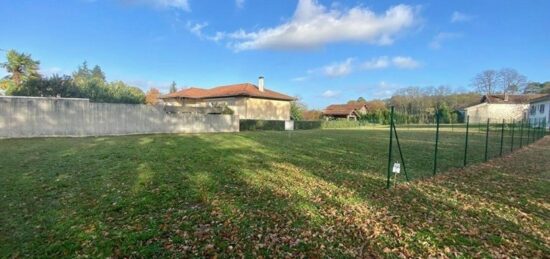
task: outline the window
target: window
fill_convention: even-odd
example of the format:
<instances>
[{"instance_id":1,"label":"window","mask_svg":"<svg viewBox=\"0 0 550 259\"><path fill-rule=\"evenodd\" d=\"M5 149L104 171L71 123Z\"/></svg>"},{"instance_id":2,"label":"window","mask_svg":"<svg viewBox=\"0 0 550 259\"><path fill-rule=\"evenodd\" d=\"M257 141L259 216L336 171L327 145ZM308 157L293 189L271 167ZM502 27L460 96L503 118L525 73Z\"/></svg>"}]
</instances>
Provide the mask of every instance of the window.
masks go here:
<instances>
[{"instance_id":1,"label":"window","mask_svg":"<svg viewBox=\"0 0 550 259\"><path fill-rule=\"evenodd\" d=\"M539 112L542 113L544 113L545 104L541 104L539 108Z\"/></svg>"},{"instance_id":2,"label":"window","mask_svg":"<svg viewBox=\"0 0 550 259\"><path fill-rule=\"evenodd\" d=\"M531 115L535 115L536 111L536 106L534 105L532 105L530 109L530 113Z\"/></svg>"}]
</instances>

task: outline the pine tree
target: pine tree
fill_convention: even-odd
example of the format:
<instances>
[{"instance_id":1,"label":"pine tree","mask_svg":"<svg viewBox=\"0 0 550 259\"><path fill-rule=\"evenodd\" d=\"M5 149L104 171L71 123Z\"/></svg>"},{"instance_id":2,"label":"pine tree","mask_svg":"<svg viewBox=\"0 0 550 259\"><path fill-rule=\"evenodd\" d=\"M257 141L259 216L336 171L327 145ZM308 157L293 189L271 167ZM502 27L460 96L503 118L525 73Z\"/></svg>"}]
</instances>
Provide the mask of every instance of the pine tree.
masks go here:
<instances>
[{"instance_id":1,"label":"pine tree","mask_svg":"<svg viewBox=\"0 0 550 259\"><path fill-rule=\"evenodd\" d=\"M173 81L171 84L169 92L172 93L173 93L177 92L176 83Z\"/></svg>"}]
</instances>

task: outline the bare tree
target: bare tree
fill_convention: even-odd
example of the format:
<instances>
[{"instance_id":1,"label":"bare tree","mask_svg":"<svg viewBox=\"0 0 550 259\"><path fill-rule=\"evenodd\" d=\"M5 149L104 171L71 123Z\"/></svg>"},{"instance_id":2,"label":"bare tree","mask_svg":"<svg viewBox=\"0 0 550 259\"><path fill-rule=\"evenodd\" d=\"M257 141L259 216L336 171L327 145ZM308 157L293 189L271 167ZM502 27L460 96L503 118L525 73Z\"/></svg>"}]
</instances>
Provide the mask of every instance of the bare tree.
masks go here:
<instances>
[{"instance_id":1,"label":"bare tree","mask_svg":"<svg viewBox=\"0 0 550 259\"><path fill-rule=\"evenodd\" d=\"M472 80L472 85L476 88L479 93L486 94L494 94L497 90L498 81L497 78L497 71L493 70L486 70L482 72L477 74Z\"/></svg>"},{"instance_id":2,"label":"bare tree","mask_svg":"<svg viewBox=\"0 0 550 259\"><path fill-rule=\"evenodd\" d=\"M503 68L498 72L497 77L498 83L500 87L504 92L511 93L517 93L523 91L527 83L527 78L514 69L508 68Z\"/></svg>"}]
</instances>

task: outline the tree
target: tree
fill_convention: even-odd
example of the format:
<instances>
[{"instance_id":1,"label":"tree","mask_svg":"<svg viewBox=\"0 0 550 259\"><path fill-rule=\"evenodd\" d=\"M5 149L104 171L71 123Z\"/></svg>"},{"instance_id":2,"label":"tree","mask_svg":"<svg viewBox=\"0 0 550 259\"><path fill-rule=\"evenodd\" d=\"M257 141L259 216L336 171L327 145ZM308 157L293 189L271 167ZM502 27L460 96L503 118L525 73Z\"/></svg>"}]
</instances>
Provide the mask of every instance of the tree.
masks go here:
<instances>
[{"instance_id":1,"label":"tree","mask_svg":"<svg viewBox=\"0 0 550 259\"><path fill-rule=\"evenodd\" d=\"M494 70L486 70L482 72L477 74L472 80L472 85L476 88L479 93L484 94L493 94L497 91L496 90L498 82L497 78L497 72Z\"/></svg>"},{"instance_id":2,"label":"tree","mask_svg":"<svg viewBox=\"0 0 550 259\"><path fill-rule=\"evenodd\" d=\"M11 80L5 79L4 80L0 80L0 90L7 90L11 85L12 87L13 83Z\"/></svg>"},{"instance_id":3,"label":"tree","mask_svg":"<svg viewBox=\"0 0 550 259\"><path fill-rule=\"evenodd\" d=\"M23 82L20 86L13 85L7 90L7 94L11 95L20 96L32 96L55 97L80 97L79 89L75 85L71 77L66 75L60 76L56 74L46 78L33 78Z\"/></svg>"},{"instance_id":4,"label":"tree","mask_svg":"<svg viewBox=\"0 0 550 259\"><path fill-rule=\"evenodd\" d=\"M503 68L498 72L497 76L497 80L499 85L503 92L512 93L517 93L523 91L527 83L527 78L514 69L508 68Z\"/></svg>"},{"instance_id":5,"label":"tree","mask_svg":"<svg viewBox=\"0 0 550 259\"><path fill-rule=\"evenodd\" d=\"M367 102L365 98L361 97L360 97L356 100L353 99L348 101L347 104L354 104L365 103Z\"/></svg>"},{"instance_id":6,"label":"tree","mask_svg":"<svg viewBox=\"0 0 550 259\"><path fill-rule=\"evenodd\" d=\"M72 76L75 82L80 85L81 84L83 84L88 81L92 78L92 74L88 66L86 61L85 61L81 64L83 65L78 66L77 70L74 72L73 72Z\"/></svg>"},{"instance_id":7,"label":"tree","mask_svg":"<svg viewBox=\"0 0 550 259\"><path fill-rule=\"evenodd\" d=\"M449 108L446 103L443 102L438 108L439 112L440 120L441 123L450 123L451 117L451 112L449 109Z\"/></svg>"},{"instance_id":8,"label":"tree","mask_svg":"<svg viewBox=\"0 0 550 259\"><path fill-rule=\"evenodd\" d=\"M316 110L305 110L303 111L302 112L302 119L305 120L319 120L321 119L323 115L322 111Z\"/></svg>"},{"instance_id":9,"label":"tree","mask_svg":"<svg viewBox=\"0 0 550 259\"><path fill-rule=\"evenodd\" d=\"M97 65L95 65L91 72L91 75L92 79L97 80L104 83L106 82L106 78L104 73L101 68Z\"/></svg>"},{"instance_id":10,"label":"tree","mask_svg":"<svg viewBox=\"0 0 550 259\"><path fill-rule=\"evenodd\" d=\"M113 103L122 103L137 104L141 104L145 102L145 95L141 89L127 85L121 81L115 81L108 84L106 88L106 95L101 101Z\"/></svg>"},{"instance_id":11,"label":"tree","mask_svg":"<svg viewBox=\"0 0 550 259\"><path fill-rule=\"evenodd\" d=\"M173 93L177 92L176 82L172 81L172 84L171 82L169 93Z\"/></svg>"},{"instance_id":12,"label":"tree","mask_svg":"<svg viewBox=\"0 0 550 259\"><path fill-rule=\"evenodd\" d=\"M16 86L20 85L27 80L32 79L39 78L40 76L38 72L40 62L32 59L31 54L20 53L14 50L9 50L6 56L7 62L0 64L10 75L7 76L7 78L13 81Z\"/></svg>"},{"instance_id":13,"label":"tree","mask_svg":"<svg viewBox=\"0 0 550 259\"><path fill-rule=\"evenodd\" d=\"M305 105L305 104L302 103L298 97L295 97L297 98L293 101L291 101L291 105L290 110L291 120L295 120L296 121L301 120L303 119L302 115L303 111L307 109Z\"/></svg>"},{"instance_id":14,"label":"tree","mask_svg":"<svg viewBox=\"0 0 550 259\"><path fill-rule=\"evenodd\" d=\"M159 90L155 88L152 88L146 93L145 98L145 103L149 105L155 105L158 103L158 99L160 95L160 91Z\"/></svg>"},{"instance_id":15,"label":"tree","mask_svg":"<svg viewBox=\"0 0 550 259\"><path fill-rule=\"evenodd\" d=\"M543 83L536 82L532 82L528 83L524 90L524 93L527 94L539 94L550 93L550 81Z\"/></svg>"}]
</instances>

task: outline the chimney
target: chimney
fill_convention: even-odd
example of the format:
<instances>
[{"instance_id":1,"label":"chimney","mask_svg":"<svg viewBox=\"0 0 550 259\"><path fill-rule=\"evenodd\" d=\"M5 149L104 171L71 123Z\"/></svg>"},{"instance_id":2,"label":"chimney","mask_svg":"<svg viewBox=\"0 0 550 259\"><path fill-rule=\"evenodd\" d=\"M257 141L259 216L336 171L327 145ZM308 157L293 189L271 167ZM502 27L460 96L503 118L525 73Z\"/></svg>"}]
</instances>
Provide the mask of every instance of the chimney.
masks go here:
<instances>
[{"instance_id":1,"label":"chimney","mask_svg":"<svg viewBox=\"0 0 550 259\"><path fill-rule=\"evenodd\" d=\"M263 92L264 90L264 77L262 76L260 76L258 80L258 88L260 92Z\"/></svg>"},{"instance_id":2,"label":"chimney","mask_svg":"<svg viewBox=\"0 0 550 259\"><path fill-rule=\"evenodd\" d=\"M509 96L507 92L505 92L504 95L504 101L507 101L505 102L509 101Z\"/></svg>"}]
</instances>

